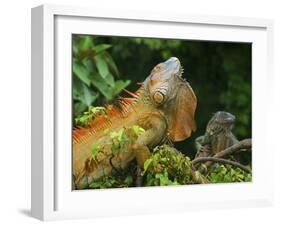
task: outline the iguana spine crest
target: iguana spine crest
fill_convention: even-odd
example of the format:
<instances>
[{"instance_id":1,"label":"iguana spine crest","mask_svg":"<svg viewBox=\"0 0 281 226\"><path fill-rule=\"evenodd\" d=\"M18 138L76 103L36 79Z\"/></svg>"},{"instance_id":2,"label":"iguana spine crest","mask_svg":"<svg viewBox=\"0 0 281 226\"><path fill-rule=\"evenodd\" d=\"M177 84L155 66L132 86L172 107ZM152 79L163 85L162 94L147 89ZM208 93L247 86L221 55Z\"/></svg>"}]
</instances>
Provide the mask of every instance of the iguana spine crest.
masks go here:
<instances>
[{"instance_id":1,"label":"iguana spine crest","mask_svg":"<svg viewBox=\"0 0 281 226\"><path fill-rule=\"evenodd\" d=\"M95 134L110 128L111 124L112 126L113 121L121 119L126 117L130 114L134 112L135 110L136 105L139 104L140 100L141 100L141 96L143 96L143 89L142 87L139 89L134 93L124 89L125 92L132 96L133 97L121 97L120 95L119 100L118 107L114 105L110 105L106 106L105 113L105 115L101 114L98 114L94 116L93 120L88 127L89 128L85 128L81 126L77 126L77 127L73 129L73 142L74 144L78 143L80 144L86 142L88 138Z\"/></svg>"}]
</instances>

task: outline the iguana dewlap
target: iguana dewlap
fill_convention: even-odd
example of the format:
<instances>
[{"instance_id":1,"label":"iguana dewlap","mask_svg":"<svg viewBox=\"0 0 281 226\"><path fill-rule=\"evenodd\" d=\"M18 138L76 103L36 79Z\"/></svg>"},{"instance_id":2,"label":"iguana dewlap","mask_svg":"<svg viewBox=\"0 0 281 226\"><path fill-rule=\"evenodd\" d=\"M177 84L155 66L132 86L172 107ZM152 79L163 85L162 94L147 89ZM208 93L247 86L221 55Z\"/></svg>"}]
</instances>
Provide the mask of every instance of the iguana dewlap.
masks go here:
<instances>
[{"instance_id":1,"label":"iguana dewlap","mask_svg":"<svg viewBox=\"0 0 281 226\"><path fill-rule=\"evenodd\" d=\"M96 117L93 124L88 128L75 128L73 131L73 173L76 188L83 188L84 184L88 184L92 181L98 179L103 176L112 174L113 168L125 169L133 159L137 160L139 166L142 167L144 162L150 155L150 150L160 143L163 139L167 138L173 141L180 141L189 137L196 128L194 117L197 101L194 93L188 82L182 78L182 68L180 62L175 56L166 61L155 66L140 88L134 93L127 92L131 94L132 98L121 98L121 109L114 106L108 106L106 111L107 117L101 115ZM128 152L119 152L112 156L111 145L103 145L103 153L100 152L94 159L91 150L93 142L105 143L109 139L104 132L106 130L117 131L122 128L137 125L145 129L145 132L134 142L128 143Z\"/></svg>"}]
</instances>

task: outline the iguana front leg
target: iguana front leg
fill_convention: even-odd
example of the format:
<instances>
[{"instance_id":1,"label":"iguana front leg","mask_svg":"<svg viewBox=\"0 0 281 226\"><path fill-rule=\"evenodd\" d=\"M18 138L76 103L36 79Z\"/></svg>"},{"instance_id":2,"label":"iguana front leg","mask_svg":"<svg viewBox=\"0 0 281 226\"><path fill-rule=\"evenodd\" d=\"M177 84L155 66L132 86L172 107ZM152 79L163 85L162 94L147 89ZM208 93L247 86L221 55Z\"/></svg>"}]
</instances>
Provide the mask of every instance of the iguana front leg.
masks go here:
<instances>
[{"instance_id":1,"label":"iguana front leg","mask_svg":"<svg viewBox=\"0 0 281 226\"><path fill-rule=\"evenodd\" d=\"M158 114L152 114L150 115L145 117L141 119L140 124L142 126L147 130L140 136L138 138L135 142L132 148L134 153L139 167L143 168L144 164L145 161L149 158L151 153L149 148L152 148L159 144L160 142L163 138L164 137L167 130L167 124L165 119L162 115Z\"/></svg>"},{"instance_id":2,"label":"iguana front leg","mask_svg":"<svg viewBox=\"0 0 281 226\"><path fill-rule=\"evenodd\" d=\"M146 130L144 134L143 134L137 139L132 148L133 148L137 162L138 166L137 167L137 173L136 186L138 187L142 186L142 181L143 181L141 173L143 168L144 168L144 162L150 157L151 153L149 147L152 148L159 144L165 135L167 129L167 125L165 119L161 116L156 115L152 116L149 117L150 122L149 125L149 129ZM146 128L146 123L144 123L144 125ZM144 122L148 119L148 118L144 120Z\"/></svg>"},{"instance_id":3,"label":"iguana front leg","mask_svg":"<svg viewBox=\"0 0 281 226\"><path fill-rule=\"evenodd\" d=\"M206 140L205 136L201 136L195 139L195 145L197 152L195 158L200 157L205 157L210 156L211 152L210 148L207 148L208 142L206 142Z\"/></svg>"}]
</instances>

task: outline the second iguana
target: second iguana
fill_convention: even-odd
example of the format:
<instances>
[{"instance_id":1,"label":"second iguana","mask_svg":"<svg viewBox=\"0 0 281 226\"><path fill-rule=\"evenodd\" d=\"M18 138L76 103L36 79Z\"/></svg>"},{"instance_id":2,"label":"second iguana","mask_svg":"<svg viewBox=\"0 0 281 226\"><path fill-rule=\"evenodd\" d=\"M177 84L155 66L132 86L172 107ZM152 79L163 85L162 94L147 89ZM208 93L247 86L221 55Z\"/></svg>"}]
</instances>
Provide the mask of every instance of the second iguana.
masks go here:
<instances>
[{"instance_id":1,"label":"second iguana","mask_svg":"<svg viewBox=\"0 0 281 226\"><path fill-rule=\"evenodd\" d=\"M228 112L218 111L213 116L210 120L207 125L206 130L204 135L196 138L195 142L195 146L197 150L197 154L196 154L195 158L202 157L210 157L227 148L238 142L238 141L232 132L233 127L235 122L235 116Z\"/></svg>"}]
</instances>

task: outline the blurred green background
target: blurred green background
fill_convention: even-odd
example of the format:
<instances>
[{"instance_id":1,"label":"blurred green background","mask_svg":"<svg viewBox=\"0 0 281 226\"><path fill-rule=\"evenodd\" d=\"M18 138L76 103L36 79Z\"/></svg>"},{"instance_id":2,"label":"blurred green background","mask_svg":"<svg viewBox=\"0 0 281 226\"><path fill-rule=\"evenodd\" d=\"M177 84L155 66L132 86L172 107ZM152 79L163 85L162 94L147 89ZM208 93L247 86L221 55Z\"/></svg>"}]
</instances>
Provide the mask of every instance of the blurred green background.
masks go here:
<instances>
[{"instance_id":1,"label":"blurred green background","mask_svg":"<svg viewBox=\"0 0 281 226\"><path fill-rule=\"evenodd\" d=\"M197 131L189 138L185 141L176 143L175 147L192 157L195 155L194 139L204 134L206 126L213 113L217 111L227 111L235 115L237 120L233 131L239 140L251 137L251 43L240 43L159 39L147 38L114 37L104 36L73 35L73 117L75 118L88 109L88 106L102 106L108 103L114 103L114 98L119 95L126 96L122 91L123 87L133 92L140 86L135 83L142 82L148 76L155 65L166 60L170 57L175 56L180 60L184 70L184 76L191 85L198 99L198 106L196 112Z\"/></svg>"}]
</instances>

